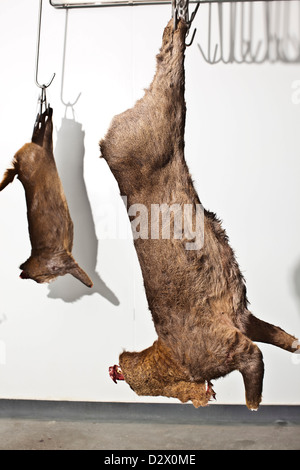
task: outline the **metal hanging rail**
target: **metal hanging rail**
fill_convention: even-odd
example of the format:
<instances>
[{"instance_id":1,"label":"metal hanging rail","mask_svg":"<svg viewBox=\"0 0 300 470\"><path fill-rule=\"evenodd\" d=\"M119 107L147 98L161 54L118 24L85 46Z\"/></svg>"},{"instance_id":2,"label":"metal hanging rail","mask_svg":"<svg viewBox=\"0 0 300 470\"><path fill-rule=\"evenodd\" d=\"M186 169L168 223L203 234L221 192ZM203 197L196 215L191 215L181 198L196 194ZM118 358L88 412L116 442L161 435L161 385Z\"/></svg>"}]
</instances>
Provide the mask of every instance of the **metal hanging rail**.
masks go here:
<instances>
[{"instance_id":1,"label":"metal hanging rail","mask_svg":"<svg viewBox=\"0 0 300 470\"><path fill-rule=\"evenodd\" d=\"M114 2L110 0L104 1L93 2L71 3L57 3L53 0L49 0L50 5L57 9L71 9L88 8L107 7L130 6L155 5L170 4L170 0L159 0L155 1L147 0L115 0ZM261 3L270 2L275 2L279 0L191 0L189 3L213 4L211 3L242 3L263 2ZM297 1L299 0L280 0L281 1L290 2Z\"/></svg>"}]
</instances>

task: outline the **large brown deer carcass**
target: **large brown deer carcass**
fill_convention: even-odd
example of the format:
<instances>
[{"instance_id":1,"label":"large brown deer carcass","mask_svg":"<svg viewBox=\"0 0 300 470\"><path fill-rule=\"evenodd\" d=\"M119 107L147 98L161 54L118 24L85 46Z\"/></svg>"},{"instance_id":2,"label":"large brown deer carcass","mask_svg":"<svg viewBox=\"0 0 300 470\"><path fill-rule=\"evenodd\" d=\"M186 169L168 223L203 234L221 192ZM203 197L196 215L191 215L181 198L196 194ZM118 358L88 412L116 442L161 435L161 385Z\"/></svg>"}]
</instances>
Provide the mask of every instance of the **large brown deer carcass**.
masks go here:
<instances>
[{"instance_id":1,"label":"large brown deer carcass","mask_svg":"<svg viewBox=\"0 0 300 470\"><path fill-rule=\"evenodd\" d=\"M191 400L196 407L206 405L214 393L210 382L235 370L240 371L244 379L247 408L257 409L261 400L264 368L261 350L253 341L270 343L292 352L299 350L299 342L281 329L258 319L249 311L244 280L220 222L213 213L204 210L204 243L196 249L187 249L187 239L176 236L175 232L168 238L150 236L155 218L150 217L152 206L158 204L166 211L175 204L179 209L191 205L196 209L200 203L184 158L185 103L184 96L185 77L184 72L185 41L187 26L181 19L175 31L171 20L165 29L161 49L157 57L157 69L152 83L142 99L137 102L133 108L115 117L105 137L100 143L101 152L117 181L122 195L127 195L129 208L135 205L147 208L149 215L148 220L149 236L135 237L135 245L142 272L146 294L158 338L151 347L140 352L123 352L119 358L119 367L110 368L110 374L114 380L123 378L138 395L147 395L175 397L184 402ZM190 224L195 227L195 209Z\"/></svg>"},{"instance_id":2,"label":"large brown deer carcass","mask_svg":"<svg viewBox=\"0 0 300 470\"><path fill-rule=\"evenodd\" d=\"M60 276L69 273L89 287L93 285L92 281L74 259L71 252L73 243L73 226L63 188L57 170L53 154L52 133L53 129L52 118L53 110L49 106L44 113L38 115L35 125L31 143L26 144L16 153L12 163L12 167L7 170L0 185L0 192L13 181L16 175L24 186L27 206L28 225L31 244L31 257L20 266L22 279L32 279L39 283L49 282Z\"/></svg>"}]
</instances>

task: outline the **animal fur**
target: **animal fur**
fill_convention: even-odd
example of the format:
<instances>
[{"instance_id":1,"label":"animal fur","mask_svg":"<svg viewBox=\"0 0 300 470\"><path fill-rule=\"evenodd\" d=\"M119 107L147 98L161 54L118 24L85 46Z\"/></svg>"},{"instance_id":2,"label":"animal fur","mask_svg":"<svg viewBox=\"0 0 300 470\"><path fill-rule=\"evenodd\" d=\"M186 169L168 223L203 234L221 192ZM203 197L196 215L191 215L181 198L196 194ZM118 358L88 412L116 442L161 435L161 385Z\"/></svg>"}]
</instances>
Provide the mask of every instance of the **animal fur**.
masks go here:
<instances>
[{"instance_id":1,"label":"animal fur","mask_svg":"<svg viewBox=\"0 0 300 470\"><path fill-rule=\"evenodd\" d=\"M183 402L191 400L196 407L206 405L213 394L210 382L235 370L239 370L243 376L248 409L257 409L261 400L264 369L262 353L254 341L270 343L292 352L300 347L295 338L281 329L256 318L248 309L245 283L225 233L214 213L204 211L204 246L199 250L186 250L184 240L173 237L169 239L148 239L138 238L134 241L142 272L147 299L158 337L152 347L140 352L123 352L118 359L125 380L138 395L159 395L177 398ZM143 204L150 210L152 204L191 204L195 207L200 202L194 188L184 157L185 102L184 97L184 61L186 25L181 19L175 32L171 20L165 29L161 49L157 57L157 69L152 83L142 99L137 102L133 108L115 117L105 137L100 143L101 152L117 181L122 195L128 196L128 205Z\"/></svg>"},{"instance_id":2,"label":"animal fur","mask_svg":"<svg viewBox=\"0 0 300 470\"><path fill-rule=\"evenodd\" d=\"M21 272L20 277L24 279L30 278L39 283L49 282L60 276L69 273L91 288L93 284L88 276L76 262L71 254L73 242L73 225L61 182L57 171L53 153L52 132L53 128L52 119L53 109L49 107L44 113L38 117L35 125L31 143L27 143L16 153L12 163L12 167L7 170L0 185L0 192L13 181L16 174L24 187L26 199L29 232L32 250L30 258L20 266Z\"/></svg>"}]
</instances>

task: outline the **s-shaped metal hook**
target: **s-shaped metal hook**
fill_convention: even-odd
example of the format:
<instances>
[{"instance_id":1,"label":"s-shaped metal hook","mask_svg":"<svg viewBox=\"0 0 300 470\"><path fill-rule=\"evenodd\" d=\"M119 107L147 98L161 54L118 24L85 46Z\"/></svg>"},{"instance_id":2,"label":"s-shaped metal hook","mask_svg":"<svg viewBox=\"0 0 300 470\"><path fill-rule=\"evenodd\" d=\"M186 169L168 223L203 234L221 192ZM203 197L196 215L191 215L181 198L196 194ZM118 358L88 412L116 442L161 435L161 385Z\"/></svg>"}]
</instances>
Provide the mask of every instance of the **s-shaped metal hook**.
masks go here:
<instances>
[{"instance_id":1,"label":"s-shaped metal hook","mask_svg":"<svg viewBox=\"0 0 300 470\"><path fill-rule=\"evenodd\" d=\"M44 103L46 109L47 107L46 94L46 88L48 88L51 84L55 76L55 72L49 82L46 84L40 84L38 80L39 57L40 45L41 26L42 12L42 0L40 0L39 7L38 29L37 38L36 60L35 69L35 82L38 87L42 89L41 95L39 100L40 102L40 114L42 114L42 109Z\"/></svg>"},{"instance_id":2,"label":"s-shaped metal hook","mask_svg":"<svg viewBox=\"0 0 300 470\"><path fill-rule=\"evenodd\" d=\"M74 118L74 107L75 105L78 101L81 95L81 91L77 97L72 103L69 100L68 102L64 100L63 94L64 90L65 72L66 53L67 43L68 20L68 14L69 10L67 9L66 8L65 25L64 43L63 52L62 75L61 84L61 102L66 106L65 115L66 116L67 111L68 107L70 107L72 111Z\"/></svg>"},{"instance_id":3,"label":"s-shaped metal hook","mask_svg":"<svg viewBox=\"0 0 300 470\"><path fill-rule=\"evenodd\" d=\"M199 8L200 4L200 1L197 5L193 13L192 13L190 19L189 16L189 0L172 0L172 9L173 25L173 29L174 31L177 27L177 23L179 18L181 18L186 22L187 26L187 31L186 36L188 36L191 25ZM191 39L188 44L187 42L186 44L186 48L192 45L197 29L196 31L196 27L192 35Z\"/></svg>"}]
</instances>

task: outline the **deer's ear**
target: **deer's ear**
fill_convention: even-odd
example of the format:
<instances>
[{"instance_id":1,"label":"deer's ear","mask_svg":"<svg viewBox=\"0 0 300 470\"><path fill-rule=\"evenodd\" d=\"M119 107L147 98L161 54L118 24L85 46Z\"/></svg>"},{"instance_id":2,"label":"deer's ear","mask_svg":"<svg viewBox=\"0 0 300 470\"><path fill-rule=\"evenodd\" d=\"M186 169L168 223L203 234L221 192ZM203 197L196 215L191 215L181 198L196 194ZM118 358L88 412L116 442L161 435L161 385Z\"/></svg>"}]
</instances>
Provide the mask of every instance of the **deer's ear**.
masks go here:
<instances>
[{"instance_id":1,"label":"deer's ear","mask_svg":"<svg viewBox=\"0 0 300 470\"><path fill-rule=\"evenodd\" d=\"M72 264L72 265L68 270L69 274L73 275L76 278L88 287L90 288L93 286L93 282L92 281L82 268L74 261Z\"/></svg>"}]
</instances>

